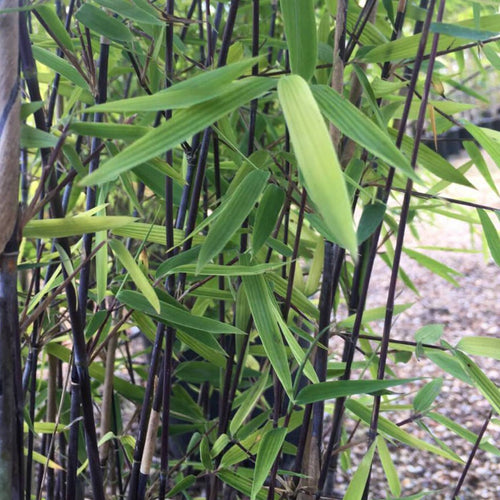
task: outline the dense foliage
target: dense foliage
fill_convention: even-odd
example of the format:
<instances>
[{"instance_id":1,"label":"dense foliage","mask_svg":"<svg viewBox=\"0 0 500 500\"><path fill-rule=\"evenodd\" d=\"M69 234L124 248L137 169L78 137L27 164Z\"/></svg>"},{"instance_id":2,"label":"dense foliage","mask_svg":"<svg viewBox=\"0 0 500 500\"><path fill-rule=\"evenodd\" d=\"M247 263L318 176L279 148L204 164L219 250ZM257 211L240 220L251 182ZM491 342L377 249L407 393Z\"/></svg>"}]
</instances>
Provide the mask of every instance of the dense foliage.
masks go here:
<instances>
[{"instance_id":1,"label":"dense foliage","mask_svg":"<svg viewBox=\"0 0 500 500\"><path fill-rule=\"evenodd\" d=\"M494 444L432 410L444 376L475 386L497 414L500 410L500 391L470 356L500 357L500 338L465 337L455 346L442 341L443 325L426 325L402 339L391 338L393 318L411 305L397 302L397 287L417 288L399 264L403 252L441 278L454 281L454 271L405 241L405 233L433 213L468 221L475 232L481 231L492 258L500 265L500 242L493 208L449 197L449 185L472 186L469 175L475 167L493 192L498 193L485 151L500 168L500 132L481 123L481 112L497 106L494 88L500 68L499 13L497 1L439 1L255 0L251 1L167 0L166 5L150 0L57 1L30 4L2 15L20 16L21 134L21 232L17 282L26 446L25 498L164 498L168 497L345 498L401 498L403 470L395 469L396 442L462 465L465 477L477 447L499 454ZM400 424L410 409L413 422L438 421L458 438L470 441L471 456L459 456L429 431L429 440L420 439ZM385 308L366 309L375 259L382 259L391 271ZM411 396L410 380L398 378L396 366L414 356L436 365L436 379L423 380ZM458 167L446 160L439 140L449 131L460 131L468 159ZM387 492L371 489L371 462L378 455L387 479ZM350 476L348 483L333 486L341 468ZM461 483L450 486L449 496L459 495ZM351 451L365 457L351 466Z\"/></svg>"}]
</instances>

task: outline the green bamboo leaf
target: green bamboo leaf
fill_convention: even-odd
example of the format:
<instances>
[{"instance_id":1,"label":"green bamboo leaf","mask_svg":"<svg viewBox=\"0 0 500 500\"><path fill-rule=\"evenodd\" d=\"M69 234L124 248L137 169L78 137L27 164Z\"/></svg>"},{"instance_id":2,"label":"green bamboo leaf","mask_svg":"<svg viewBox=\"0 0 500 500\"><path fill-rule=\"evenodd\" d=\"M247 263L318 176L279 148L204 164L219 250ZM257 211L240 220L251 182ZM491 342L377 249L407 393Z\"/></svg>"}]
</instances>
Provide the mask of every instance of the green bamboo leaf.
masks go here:
<instances>
[{"instance_id":1,"label":"green bamboo leaf","mask_svg":"<svg viewBox=\"0 0 500 500\"><path fill-rule=\"evenodd\" d=\"M462 119L462 123L465 128L479 144L490 156L500 169L500 132L484 127L479 127Z\"/></svg>"},{"instance_id":2,"label":"green bamboo leaf","mask_svg":"<svg viewBox=\"0 0 500 500\"><path fill-rule=\"evenodd\" d=\"M262 264L250 265L225 265L207 264L200 271L197 264L188 264L177 266L172 268L166 273L162 274L162 276L174 273L184 273L194 275L221 276L240 276L264 274L283 267L284 263L281 262L277 263Z\"/></svg>"},{"instance_id":3,"label":"green bamboo leaf","mask_svg":"<svg viewBox=\"0 0 500 500\"><path fill-rule=\"evenodd\" d=\"M43 148L50 148L55 146L58 142L58 138L50 133L29 126L25 124L21 124L20 141L20 146L23 148L32 148L36 149Z\"/></svg>"},{"instance_id":4,"label":"green bamboo leaf","mask_svg":"<svg viewBox=\"0 0 500 500\"><path fill-rule=\"evenodd\" d=\"M381 203L372 203L364 206L359 225L358 223L357 236L358 242L361 244L372 235L383 220L386 209L385 205Z\"/></svg>"},{"instance_id":5,"label":"green bamboo leaf","mask_svg":"<svg viewBox=\"0 0 500 500\"><path fill-rule=\"evenodd\" d=\"M344 500L362 500L363 495L373 459L374 453L378 442L374 441L361 461L355 473L352 478L350 483L344 496Z\"/></svg>"},{"instance_id":6,"label":"green bamboo leaf","mask_svg":"<svg viewBox=\"0 0 500 500\"><path fill-rule=\"evenodd\" d=\"M330 400L341 397L345 397L357 394L369 394L383 390L392 387L405 384L417 380L413 378L411 379L385 380L342 380L327 382L322 382L304 387L299 393L295 399L295 403L300 404L307 404L322 401Z\"/></svg>"},{"instance_id":7,"label":"green bamboo leaf","mask_svg":"<svg viewBox=\"0 0 500 500\"><path fill-rule=\"evenodd\" d=\"M255 170L248 174L229 197L224 200L214 213L215 220L209 231L205 241L201 248L196 269L198 274L205 265L215 256L221 252L227 243L240 227L254 207L268 180L269 174L263 171Z\"/></svg>"},{"instance_id":8,"label":"green bamboo leaf","mask_svg":"<svg viewBox=\"0 0 500 500\"><path fill-rule=\"evenodd\" d=\"M486 211L482 209L477 209L486 240L492 257L496 264L500 266L500 238L497 230L491 221Z\"/></svg>"},{"instance_id":9,"label":"green bamboo leaf","mask_svg":"<svg viewBox=\"0 0 500 500\"><path fill-rule=\"evenodd\" d=\"M222 469L218 470L217 475L222 481L224 483L228 485L232 488L242 493L247 497L250 497L252 491L253 483L252 479L243 475L228 469ZM267 492L263 489L257 494L257 500L266 500L267 496ZM274 498L278 498L276 494Z\"/></svg>"},{"instance_id":10,"label":"green bamboo leaf","mask_svg":"<svg viewBox=\"0 0 500 500\"><path fill-rule=\"evenodd\" d=\"M408 177L421 184L421 182L413 170L409 161L395 146L386 131L381 129L356 107L330 87L324 86L313 86L313 93L324 116L337 127L340 131L375 155L401 171Z\"/></svg>"},{"instance_id":11,"label":"green bamboo leaf","mask_svg":"<svg viewBox=\"0 0 500 500\"><path fill-rule=\"evenodd\" d=\"M469 376L472 382L473 386L477 388L488 401L491 405L496 413L500 415L500 390L495 384L479 367L474 361L465 354L458 350L453 352L453 353L460 363L465 371Z\"/></svg>"},{"instance_id":12,"label":"green bamboo leaf","mask_svg":"<svg viewBox=\"0 0 500 500\"><path fill-rule=\"evenodd\" d=\"M288 360L281 332L276 321L273 308L273 303L269 288L266 283L262 274L257 276L243 276L242 280L254 321L265 351L274 370L289 397L293 398L291 376L288 364Z\"/></svg>"},{"instance_id":13,"label":"green bamboo leaf","mask_svg":"<svg viewBox=\"0 0 500 500\"><path fill-rule=\"evenodd\" d=\"M317 208L330 234L331 240L350 251L353 259L357 259L357 243L350 203L342 171L331 141L328 131L317 104L306 81L298 75L291 75L280 79L278 85L278 94L298 162L301 175L309 196Z\"/></svg>"},{"instance_id":14,"label":"green bamboo leaf","mask_svg":"<svg viewBox=\"0 0 500 500\"><path fill-rule=\"evenodd\" d=\"M468 40L483 41L497 35L499 31L487 31L461 26L457 24L438 22L432 22L429 30L434 33L438 33L442 35L448 35L452 37L465 39Z\"/></svg>"},{"instance_id":15,"label":"green bamboo leaf","mask_svg":"<svg viewBox=\"0 0 500 500\"><path fill-rule=\"evenodd\" d=\"M388 447L384 438L380 435L378 435L376 440L377 446L377 450L390 490L392 495L398 497L401 493L401 485L396 468L390 454Z\"/></svg>"},{"instance_id":16,"label":"green bamboo leaf","mask_svg":"<svg viewBox=\"0 0 500 500\"><path fill-rule=\"evenodd\" d=\"M66 60L39 46L33 45L32 47L33 55L37 61L46 66L70 81L79 87L88 90L89 88L88 84L79 72Z\"/></svg>"},{"instance_id":17,"label":"green bamboo leaf","mask_svg":"<svg viewBox=\"0 0 500 500\"><path fill-rule=\"evenodd\" d=\"M459 283L455 280L454 276L462 276L461 273L442 263L422 253L408 248L404 248L403 251L411 258L437 275L441 277L449 282L455 286L459 287Z\"/></svg>"},{"instance_id":18,"label":"green bamboo leaf","mask_svg":"<svg viewBox=\"0 0 500 500\"><path fill-rule=\"evenodd\" d=\"M160 299L160 311L158 314L148 300L140 293L133 291L126 290L118 293L117 299L131 308L145 313L154 318L174 327L198 332L198 335L209 334L241 334L246 335L246 333L229 324L208 318L194 315L190 313L180 305L172 305Z\"/></svg>"},{"instance_id":19,"label":"green bamboo leaf","mask_svg":"<svg viewBox=\"0 0 500 500\"><path fill-rule=\"evenodd\" d=\"M314 294L318 289L322 276L324 261L324 242L322 238L318 238L317 244L314 252L307 279L304 292L305 296L310 296Z\"/></svg>"},{"instance_id":20,"label":"green bamboo leaf","mask_svg":"<svg viewBox=\"0 0 500 500\"><path fill-rule=\"evenodd\" d=\"M115 256L119 259L123 266L134 282L137 287L153 307L157 313L160 313L160 302L156 293L148 278L144 274L139 266L133 257L120 240L110 240L109 244Z\"/></svg>"},{"instance_id":21,"label":"green bamboo leaf","mask_svg":"<svg viewBox=\"0 0 500 500\"><path fill-rule=\"evenodd\" d=\"M453 165L440 155L424 144L420 143L419 146L417 161L417 165L427 170L433 174L444 180L454 183L470 187L474 187L459 170L454 167ZM411 137L404 135L401 147L401 149L406 155L411 156L414 146L414 141ZM391 128L389 132L392 137L396 138L398 133L396 130Z\"/></svg>"},{"instance_id":22,"label":"green bamboo leaf","mask_svg":"<svg viewBox=\"0 0 500 500\"><path fill-rule=\"evenodd\" d=\"M423 413L429 409L436 398L440 394L442 387L443 379L439 377L433 380L422 387L418 392L415 397L413 402L413 406L416 412Z\"/></svg>"},{"instance_id":23,"label":"green bamboo leaf","mask_svg":"<svg viewBox=\"0 0 500 500\"><path fill-rule=\"evenodd\" d=\"M467 336L461 338L461 339L456 346L456 348L469 354L492 358L493 359L500 360L500 339L495 337L475 336Z\"/></svg>"},{"instance_id":24,"label":"green bamboo leaf","mask_svg":"<svg viewBox=\"0 0 500 500\"><path fill-rule=\"evenodd\" d=\"M105 123L85 122L74 121L70 124L69 129L70 131L80 135L96 137L103 139L113 139L129 141L141 137L151 130L149 127L126 124Z\"/></svg>"},{"instance_id":25,"label":"green bamboo leaf","mask_svg":"<svg viewBox=\"0 0 500 500\"><path fill-rule=\"evenodd\" d=\"M431 418L448 429L472 444L476 444L478 436L473 432L472 432L465 427L459 424L453 420L442 415L434 412L430 412L425 415L429 418ZM483 439L482 439L479 447L484 450L500 458L500 449L494 446Z\"/></svg>"},{"instance_id":26,"label":"green bamboo leaf","mask_svg":"<svg viewBox=\"0 0 500 500\"><path fill-rule=\"evenodd\" d=\"M232 83L225 88L225 92L220 96L179 112L171 119L149 132L102 165L99 169L82 179L80 185L87 186L104 183L113 180L121 174L140 164L173 148L196 133L209 126L220 118L267 91L274 85L273 79L255 77Z\"/></svg>"},{"instance_id":27,"label":"green bamboo leaf","mask_svg":"<svg viewBox=\"0 0 500 500\"><path fill-rule=\"evenodd\" d=\"M207 436L205 436L207 435L203 436L200 445L200 457L203 467L208 471L212 470L212 459L211 459L209 443Z\"/></svg>"},{"instance_id":28,"label":"green bamboo leaf","mask_svg":"<svg viewBox=\"0 0 500 500\"><path fill-rule=\"evenodd\" d=\"M310 80L314 73L316 65L318 51L314 2L313 0L280 0L281 11L283 15L284 25L292 73L299 75L306 80Z\"/></svg>"},{"instance_id":29,"label":"green bamboo leaf","mask_svg":"<svg viewBox=\"0 0 500 500\"><path fill-rule=\"evenodd\" d=\"M197 75L152 95L128 98L109 102L87 108L84 112L110 112L130 113L186 108L210 100L225 93L229 84L241 76L257 63L262 58L257 57L247 59L210 71L204 71Z\"/></svg>"},{"instance_id":30,"label":"green bamboo leaf","mask_svg":"<svg viewBox=\"0 0 500 500\"><path fill-rule=\"evenodd\" d=\"M487 183L490 188L500 197L500 192L499 192L495 182L487 164L480 150L476 144L472 141L463 141L463 145L465 149L474 163L477 169Z\"/></svg>"},{"instance_id":31,"label":"green bamboo leaf","mask_svg":"<svg viewBox=\"0 0 500 500\"><path fill-rule=\"evenodd\" d=\"M44 5L36 4L32 6L35 7L36 11L49 27L58 40L65 48L71 52L74 51L73 43L68 32L59 18L53 5L47 4Z\"/></svg>"},{"instance_id":32,"label":"green bamboo leaf","mask_svg":"<svg viewBox=\"0 0 500 500\"><path fill-rule=\"evenodd\" d=\"M273 428L264 434L257 453L251 492L250 499L255 500L259 491L262 487L284 442L287 432L287 428Z\"/></svg>"},{"instance_id":33,"label":"green bamboo leaf","mask_svg":"<svg viewBox=\"0 0 500 500\"><path fill-rule=\"evenodd\" d=\"M382 306L376 308L365 310L363 314L362 322L366 324L370 322L380 320L385 318L386 312L386 308ZM339 322L338 325L339 328L349 329L353 327L356 318L356 314L354 314ZM411 307L414 303L409 303L405 304L395 305L394 310L394 314L399 314L405 311Z\"/></svg>"},{"instance_id":34,"label":"green bamboo leaf","mask_svg":"<svg viewBox=\"0 0 500 500\"><path fill-rule=\"evenodd\" d=\"M75 15L76 19L83 24L96 33L116 42L132 43L133 39L132 32L123 24L119 21L93 5L85 2L78 10Z\"/></svg>"},{"instance_id":35,"label":"green bamboo leaf","mask_svg":"<svg viewBox=\"0 0 500 500\"><path fill-rule=\"evenodd\" d=\"M462 459L456 454L442 449L436 446L419 439L405 431L386 418L380 415L379 418L378 430L386 435L412 447L422 450L427 451L451 460L458 463L463 463ZM371 420L371 416L372 410L352 398L346 401L346 408L356 415L364 422L369 425Z\"/></svg>"},{"instance_id":36,"label":"green bamboo leaf","mask_svg":"<svg viewBox=\"0 0 500 500\"><path fill-rule=\"evenodd\" d=\"M130 222L126 224L112 229L112 233L119 236L136 239L142 241L154 243L162 245L166 245L166 230L164 225L153 225L145 223L135 222ZM181 230L174 229L174 242L175 246L180 245L185 239L185 233ZM204 241L204 236L198 235L193 236L193 244L198 245Z\"/></svg>"},{"instance_id":37,"label":"green bamboo leaf","mask_svg":"<svg viewBox=\"0 0 500 500\"><path fill-rule=\"evenodd\" d=\"M252 235L252 253L255 255L271 234L276 224L276 222L283 204L285 194L283 190L273 184L271 184L266 187L256 213L254 228Z\"/></svg>"},{"instance_id":38,"label":"green bamboo leaf","mask_svg":"<svg viewBox=\"0 0 500 500\"><path fill-rule=\"evenodd\" d=\"M267 385L268 379L268 370L266 370L261 376L257 383L249 388L244 396L244 400L234 416L231 420L229 429L231 435L235 435L241 426L258 402Z\"/></svg>"},{"instance_id":39,"label":"green bamboo leaf","mask_svg":"<svg viewBox=\"0 0 500 500\"><path fill-rule=\"evenodd\" d=\"M305 314L315 319L319 319L319 312L317 308L301 291L294 287L292 291L292 304ZM266 277L275 292L282 297L286 297L287 289L287 281L276 273L270 273L266 275Z\"/></svg>"},{"instance_id":40,"label":"green bamboo leaf","mask_svg":"<svg viewBox=\"0 0 500 500\"><path fill-rule=\"evenodd\" d=\"M137 404L142 404L144 396L144 388L138 385L133 384L115 375L113 379L113 387L117 392L129 400ZM54 341L44 345L44 351L49 354L66 363L69 363L72 358L72 354L71 350L61 345L59 342ZM105 378L105 369L103 365L99 363L94 362L89 365L89 375L103 385Z\"/></svg>"},{"instance_id":41,"label":"green bamboo leaf","mask_svg":"<svg viewBox=\"0 0 500 500\"><path fill-rule=\"evenodd\" d=\"M186 331L177 330L177 338L190 349L214 366L220 369L227 367L227 355L215 338L209 335L200 335L199 330L193 329L185 326L182 328Z\"/></svg>"},{"instance_id":42,"label":"green bamboo leaf","mask_svg":"<svg viewBox=\"0 0 500 500\"><path fill-rule=\"evenodd\" d=\"M481 48L484 54L492 66L498 71L500 71L500 57L498 53L494 48L489 45L484 44Z\"/></svg>"},{"instance_id":43,"label":"green bamboo leaf","mask_svg":"<svg viewBox=\"0 0 500 500\"><path fill-rule=\"evenodd\" d=\"M380 44L362 56L363 61L375 63L382 63L386 61L391 61L409 58L414 58L417 51L421 34L406 37L393 41L384 44ZM478 27L475 19L470 19L456 23L456 26L461 27L475 29L480 29L486 31L498 31L500 19L500 15L496 15L482 16ZM446 35L440 35L438 45L438 51L451 49L464 43L465 39ZM430 36L425 49L427 55L430 51L433 39Z\"/></svg>"},{"instance_id":44,"label":"green bamboo leaf","mask_svg":"<svg viewBox=\"0 0 500 500\"><path fill-rule=\"evenodd\" d=\"M427 358L429 359L440 368L447 373L451 375L455 378L461 380L471 386L471 382L470 378L464 370L456 358L445 352L428 349L424 349L424 352Z\"/></svg>"},{"instance_id":45,"label":"green bamboo leaf","mask_svg":"<svg viewBox=\"0 0 500 500\"><path fill-rule=\"evenodd\" d=\"M24 227L23 232L23 236L27 238L60 238L74 236L79 236L86 233L94 233L98 231L109 230L125 226L131 223L136 219L132 217L120 216L97 216L79 215L62 218L58 218L39 220L31 219Z\"/></svg>"},{"instance_id":46,"label":"green bamboo leaf","mask_svg":"<svg viewBox=\"0 0 500 500\"><path fill-rule=\"evenodd\" d=\"M153 9L149 12L137 6L129 1L123 0L96 0L97 3L118 14L123 17L139 23L162 26L165 24L155 13Z\"/></svg>"},{"instance_id":47,"label":"green bamboo leaf","mask_svg":"<svg viewBox=\"0 0 500 500\"><path fill-rule=\"evenodd\" d=\"M196 482L197 478L193 475L188 475L184 477L179 481L175 485L171 490L169 490L166 496L169 498L173 498L176 495L187 490L191 486Z\"/></svg>"}]
</instances>

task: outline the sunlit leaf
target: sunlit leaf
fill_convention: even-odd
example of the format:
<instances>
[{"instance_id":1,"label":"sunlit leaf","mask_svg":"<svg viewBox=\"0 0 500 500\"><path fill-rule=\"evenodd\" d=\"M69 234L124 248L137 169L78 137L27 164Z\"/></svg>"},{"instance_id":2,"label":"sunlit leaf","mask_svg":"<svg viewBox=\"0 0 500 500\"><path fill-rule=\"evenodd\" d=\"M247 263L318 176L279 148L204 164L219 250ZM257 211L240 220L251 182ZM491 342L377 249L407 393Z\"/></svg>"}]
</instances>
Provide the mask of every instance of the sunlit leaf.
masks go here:
<instances>
[{"instance_id":1,"label":"sunlit leaf","mask_svg":"<svg viewBox=\"0 0 500 500\"><path fill-rule=\"evenodd\" d=\"M267 91L274 85L273 79L255 77L229 84L222 95L179 112L171 119L149 132L102 165L99 169L82 179L80 183L85 186L104 183L116 179L120 174L129 170L138 165L175 147L196 133L204 129L223 116Z\"/></svg>"},{"instance_id":2,"label":"sunlit leaf","mask_svg":"<svg viewBox=\"0 0 500 500\"><path fill-rule=\"evenodd\" d=\"M122 227L133 222L136 218L124 216L94 216L81 215L73 217L57 218L40 220L32 219L24 226L23 232L23 236L27 238L58 238L74 236L79 236L86 233L90 233Z\"/></svg>"},{"instance_id":3,"label":"sunlit leaf","mask_svg":"<svg viewBox=\"0 0 500 500\"><path fill-rule=\"evenodd\" d=\"M398 474L387 445L385 440L382 435L378 435L376 440L377 446L377 452L379 457L392 495L397 496L401 495L401 484L399 480Z\"/></svg>"},{"instance_id":4,"label":"sunlit leaf","mask_svg":"<svg viewBox=\"0 0 500 500\"><path fill-rule=\"evenodd\" d=\"M327 129L315 100L308 85L304 79L297 75L291 75L280 79L278 85L278 94L298 162L301 175L309 197L317 208L331 236L331 240L348 250L354 259L357 259L357 242L348 194L340 165Z\"/></svg>"},{"instance_id":5,"label":"sunlit leaf","mask_svg":"<svg viewBox=\"0 0 500 500\"><path fill-rule=\"evenodd\" d=\"M121 241L115 239L109 241L109 245L115 255L120 261L123 266L134 282L137 287L154 308L158 314L160 311L160 302L156 293L148 278L144 274L140 267Z\"/></svg>"},{"instance_id":6,"label":"sunlit leaf","mask_svg":"<svg viewBox=\"0 0 500 500\"><path fill-rule=\"evenodd\" d=\"M362 499L372 462L377 443L375 440L370 447L358 466L357 470L352 477L346 492L344 496L344 500L360 500Z\"/></svg>"},{"instance_id":7,"label":"sunlit leaf","mask_svg":"<svg viewBox=\"0 0 500 500\"><path fill-rule=\"evenodd\" d=\"M378 157L390 164L415 181L420 183L419 179L413 170L407 157L402 154L394 145L387 132L381 129L356 107L330 87L324 86L314 86L313 91L322 112L328 120L332 122L340 131Z\"/></svg>"},{"instance_id":8,"label":"sunlit leaf","mask_svg":"<svg viewBox=\"0 0 500 500\"><path fill-rule=\"evenodd\" d=\"M461 350L469 354L492 358L493 359L500 360L500 339L495 337L477 336L467 336L461 338L456 347Z\"/></svg>"},{"instance_id":9,"label":"sunlit leaf","mask_svg":"<svg viewBox=\"0 0 500 500\"><path fill-rule=\"evenodd\" d=\"M189 107L214 98L227 92L226 86L242 75L258 62L260 58L250 58L210 71L204 71L197 75L151 95L135 97L108 102L88 108L84 112L106 112L113 111L123 113L155 111L167 109L177 109Z\"/></svg>"}]
</instances>

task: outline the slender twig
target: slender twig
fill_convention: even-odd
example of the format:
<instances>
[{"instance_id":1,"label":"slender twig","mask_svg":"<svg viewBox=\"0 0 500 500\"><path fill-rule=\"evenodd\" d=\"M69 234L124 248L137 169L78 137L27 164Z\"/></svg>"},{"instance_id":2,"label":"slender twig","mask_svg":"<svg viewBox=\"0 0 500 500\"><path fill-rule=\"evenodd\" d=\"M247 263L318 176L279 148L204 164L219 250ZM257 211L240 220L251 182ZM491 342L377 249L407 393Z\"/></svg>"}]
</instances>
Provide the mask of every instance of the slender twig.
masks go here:
<instances>
[{"instance_id":1,"label":"slender twig","mask_svg":"<svg viewBox=\"0 0 500 500\"><path fill-rule=\"evenodd\" d=\"M451 497L451 500L457 499L464 482L469 471L475 456L478 450L481 443L482 438L487 428L489 423L492 416L492 411L491 408L483 424L467 460L461 475L458 481L454 491Z\"/></svg>"}]
</instances>

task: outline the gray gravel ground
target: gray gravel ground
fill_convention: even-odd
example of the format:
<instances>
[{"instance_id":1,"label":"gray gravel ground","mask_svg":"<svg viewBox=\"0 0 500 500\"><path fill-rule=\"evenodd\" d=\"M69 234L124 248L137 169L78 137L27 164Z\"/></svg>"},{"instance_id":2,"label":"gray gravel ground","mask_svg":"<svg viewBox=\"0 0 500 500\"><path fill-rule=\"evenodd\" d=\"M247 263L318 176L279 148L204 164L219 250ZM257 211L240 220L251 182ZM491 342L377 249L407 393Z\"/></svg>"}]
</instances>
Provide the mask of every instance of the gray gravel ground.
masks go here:
<instances>
[{"instance_id":1,"label":"gray gravel ground","mask_svg":"<svg viewBox=\"0 0 500 500\"><path fill-rule=\"evenodd\" d=\"M409 247L416 249L423 245L475 249L478 253L466 253L420 250L460 272L458 287L435 275L405 255L401 265L419 289L420 297L399 284L397 303L415 302L411 308L396 319L392 333L393 338L414 340L414 334L420 327L437 322L444 325L444 339L454 346L463 336L477 335L498 337L500 333L500 273L498 267L481 252L482 244L477 236L469 237L470 229L467 223L437 216L433 225L419 224L420 242L410 234L407 239ZM423 498L452 500L452 494L464 466L426 452L413 450L404 445L391 445L390 449L401 482L403 498L424 490L430 491ZM490 405L477 390L446 374L427 359L416 360L414 356L407 364L397 364L397 374L401 377L444 377L443 389L436 401L435 411L454 420L475 433L479 431L490 410ZM460 499L500 499L500 456L478 450L460 493ZM385 305L390 271L380 259L375 266L368 308ZM464 459L468 458L473 445L426 417L424 421L438 438ZM449 195L499 207L500 201L476 174L472 181L478 188L478 193L468 189L454 189ZM387 485L380 465L375 461L371 498L390 498ZM489 378L500 386L500 362L492 359L473 357ZM353 467L348 474L338 476L338 491L344 491L346 482L366 450L366 443L353 449ZM485 438L500 448L500 420L494 416L487 429ZM431 441L428 435L414 421L403 428L422 439ZM396 422L409 417L413 414L409 411L387 416ZM382 323L372 323L374 333L382 333Z\"/></svg>"}]
</instances>

